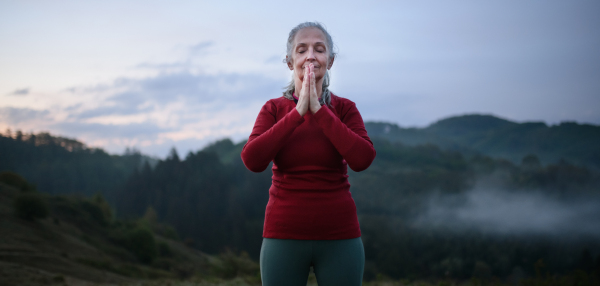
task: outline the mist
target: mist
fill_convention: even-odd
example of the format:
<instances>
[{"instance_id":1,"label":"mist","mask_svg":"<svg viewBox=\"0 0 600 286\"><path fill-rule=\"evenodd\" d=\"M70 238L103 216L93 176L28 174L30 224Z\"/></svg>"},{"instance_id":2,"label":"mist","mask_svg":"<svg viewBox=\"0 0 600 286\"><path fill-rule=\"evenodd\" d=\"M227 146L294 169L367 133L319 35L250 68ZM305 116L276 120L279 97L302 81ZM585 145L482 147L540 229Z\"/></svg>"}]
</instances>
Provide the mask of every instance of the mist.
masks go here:
<instances>
[{"instance_id":1,"label":"mist","mask_svg":"<svg viewBox=\"0 0 600 286\"><path fill-rule=\"evenodd\" d=\"M476 230L486 233L502 235L545 235L565 239L600 238L600 197L598 196L563 199L549 196L541 190L533 191L518 191L480 187L476 187L465 193L457 195L433 195L427 199L425 211L416 217L413 221L414 226L418 228L449 228L457 231Z\"/></svg>"}]
</instances>

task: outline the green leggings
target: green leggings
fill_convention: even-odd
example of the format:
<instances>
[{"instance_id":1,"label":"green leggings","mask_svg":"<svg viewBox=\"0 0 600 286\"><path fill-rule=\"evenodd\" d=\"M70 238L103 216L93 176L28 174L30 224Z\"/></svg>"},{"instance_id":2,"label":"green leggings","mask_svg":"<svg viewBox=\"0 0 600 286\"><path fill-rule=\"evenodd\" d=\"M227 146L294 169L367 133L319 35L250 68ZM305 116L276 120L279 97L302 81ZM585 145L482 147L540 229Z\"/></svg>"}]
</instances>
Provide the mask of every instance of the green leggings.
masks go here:
<instances>
[{"instance_id":1,"label":"green leggings","mask_svg":"<svg viewBox=\"0 0 600 286\"><path fill-rule=\"evenodd\" d=\"M359 237L354 239L332 240L301 240L264 238L260 254L260 269L263 286L297 286L306 286L309 272L312 265L319 286L344 285L361 285L364 268L364 250L362 241Z\"/></svg>"}]
</instances>

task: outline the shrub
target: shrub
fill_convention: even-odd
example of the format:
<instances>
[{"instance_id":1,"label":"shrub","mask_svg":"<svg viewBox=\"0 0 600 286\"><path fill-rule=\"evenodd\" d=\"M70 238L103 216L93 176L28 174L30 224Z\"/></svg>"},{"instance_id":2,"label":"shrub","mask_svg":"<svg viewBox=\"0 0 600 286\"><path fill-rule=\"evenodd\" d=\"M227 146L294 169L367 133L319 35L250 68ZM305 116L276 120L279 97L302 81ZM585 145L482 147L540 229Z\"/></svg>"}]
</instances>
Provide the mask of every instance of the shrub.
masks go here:
<instances>
[{"instance_id":1,"label":"shrub","mask_svg":"<svg viewBox=\"0 0 600 286\"><path fill-rule=\"evenodd\" d=\"M49 212L46 204L40 195L36 193L24 193L16 196L14 203L15 213L18 217L29 220L41 219L47 217Z\"/></svg>"},{"instance_id":2,"label":"shrub","mask_svg":"<svg viewBox=\"0 0 600 286\"><path fill-rule=\"evenodd\" d=\"M153 233L147 228L143 227L138 227L129 233L128 237L129 247L130 251L135 254L138 259L144 263L150 263L157 257L158 253L157 246L154 237Z\"/></svg>"},{"instance_id":3,"label":"shrub","mask_svg":"<svg viewBox=\"0 0 600 286\"><path fill-rule=\"evenodd\" d=\"M108 223L112 222L114 215L112 210L110 206L106 200L104 198L101 193L97 193L92 197L91 201L99 207L103 214L104 220Z\"/></svg>"},{"instance_id":4,"label":"shrub","mask_svg":"<svg viewBox=\"0 0 600 286\"><path fill-rule=\"evenodd\" d=\"M232 250L227 249L225 252L220 254L219 256L221 263L215 265L214 269L217 275L227 279L233 278L239 276L251 276L257 274L259 271L259 267L255 262L251 260L246 252L242 252L238 257Z\"/></svg>"},{"instance_id":5,"label":"shrub","mask_svg":"<svg viewBox=\"0 0 600 286\"><path fill-rule=\"evenodd\" d=\"M174 240L179 240L179 236L176 230L171 226L167 224L156 224L154 227L155 232L159 235L166 238Z\"/></svg>"},{"instance_id":6,"label":"shrub","mask_svg":"<svg viewBox=\"0 0 600 286\"><path fill-rule=\"evenodd\" d=\"M5 172L0 173L0 182L1 182L14 187L20 190L25 192L30 191L35 191L35 186L30 184L22 177L16 173L7 171Z\"/></svg>"},{"instance_id":7,"label":"shrub","mask_svg":"<svg viewBox=\"0 0 600 286\"><path fill-rule=\"evenodd\" d=\"M102 226L108 226L109 224L109 217L108 219L100 206L93 202L85 200L87 201L81 201L81 208L88 214L92 221Z\"/></svg>"},{"instance_id":8,"label":"shrub","mask_svg":"<svg viewBox=\"0 0 600 286\"><path fill-rule=\"evenodd\" d=\"M158 254L162 257L170 257L174 254L173 253L169 245L165 242L162 241L157 244L158 252Z\"/></svg>"}]
</instances>

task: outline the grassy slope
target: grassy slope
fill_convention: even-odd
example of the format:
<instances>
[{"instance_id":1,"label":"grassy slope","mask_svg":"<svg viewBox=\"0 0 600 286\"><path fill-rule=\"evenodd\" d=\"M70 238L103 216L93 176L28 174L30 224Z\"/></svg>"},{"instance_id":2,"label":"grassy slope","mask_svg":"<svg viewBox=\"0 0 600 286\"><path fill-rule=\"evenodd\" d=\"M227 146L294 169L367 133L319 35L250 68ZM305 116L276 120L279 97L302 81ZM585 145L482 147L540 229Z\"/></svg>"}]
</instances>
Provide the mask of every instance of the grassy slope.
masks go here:
<instances>
[{"instance_id":1,"label":"grassy slope","mask_svg":"<svg viewBox=\"0 0 600 286\"><path fill-rule=\"evenodd\" d=\"M234 255L230 253L215 257L204 254L175 240L165 238L155 234L156 241L166 243L171 251L169 257L159 257L149 264L140 263L132 253L110 240L107 234L107 227L96 225L91 221L84 221L81 216L69 216L56 211L57 201L65 202L65 197L59 200L55 197L43 195L51 210L48 218L35 221L24 220L15 216L12 203L20 191L0 182L0 268L0 285L124 285L146 281L190 279L203 280L219 280L223 278L231 279L240 276L256 277L258 266L247 258ZM66 200L75 203L84 199L68 198ZM241 280L256 281L251 278Z\"/></svg>"}]
</instances>

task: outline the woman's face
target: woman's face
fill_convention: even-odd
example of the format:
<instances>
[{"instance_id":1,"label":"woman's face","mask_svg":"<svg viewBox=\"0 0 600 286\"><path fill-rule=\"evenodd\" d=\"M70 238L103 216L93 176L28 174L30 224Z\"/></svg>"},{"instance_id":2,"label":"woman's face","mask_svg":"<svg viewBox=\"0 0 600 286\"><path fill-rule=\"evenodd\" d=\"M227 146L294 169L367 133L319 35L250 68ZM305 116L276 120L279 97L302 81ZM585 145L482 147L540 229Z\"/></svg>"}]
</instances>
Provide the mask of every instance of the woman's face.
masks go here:
<instances>
[{"instance_id":1,"label":"woman's face","mask_svg":"<svg viewBox=\"0 0 600 286\"><path fill-rule=\"evenodd\" d=\"M313 27L310 27L299 30L294 39L294 44L292 52L292 60L288 64L289 68L294 71L295 77L302 82L304 75L304 70L311 62L314 66L314 70L315 78L318 83L325 75L326 70L330 69L333 63L333 59L329 60L329 54L330 52L327 47L327 41L324 34L320 29Z\"/></svg>"}]
</instances>

